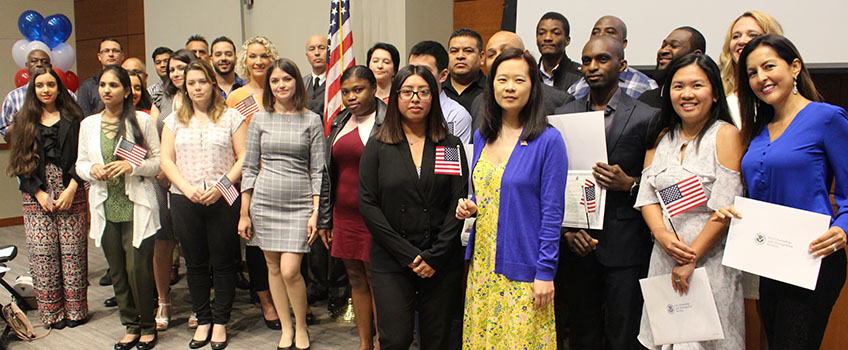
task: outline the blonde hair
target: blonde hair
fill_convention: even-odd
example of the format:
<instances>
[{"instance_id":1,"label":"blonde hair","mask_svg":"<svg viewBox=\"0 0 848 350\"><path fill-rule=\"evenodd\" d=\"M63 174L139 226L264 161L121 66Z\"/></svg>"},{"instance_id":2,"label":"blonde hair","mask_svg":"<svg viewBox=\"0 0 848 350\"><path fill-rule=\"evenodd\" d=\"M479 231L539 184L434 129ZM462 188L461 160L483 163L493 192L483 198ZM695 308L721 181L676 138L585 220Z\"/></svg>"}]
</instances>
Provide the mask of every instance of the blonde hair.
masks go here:
<instances>
[{"instance_id":1,"label":"blonde hair","mask_svg":"<svg viewBox=\"0 0 848 350\"><path fill-rule=\"evenodd\" d=\"M273 62L280 58L277 50L275 46L267 37L261 36L256 36L246 40L241 47L237 55L236 65L235 69L237 74L244 80L249 83L252 78L249 71L248 72L246 61L248 48L251 44L258 43L263 45L268 52L270 61Z\"/></svg>"},{"instance_id":2,"label":"blonde hair","mask_svg":"<svg viewBox=\"0 0 848 350\"><path fill-rule=\"evenodd\" d=\"M215 124L227 109L225 102L219 91L217 80L212 67L206 60L194 59L185 69L186 77L189 71L199 71L203 72L206 78L214 87L212 93L212 100L207 110L208 117ZM184 101L177 111L176 115L177 120L187 125L194 113L193 102L189 97L187 91L184 94Z\"/></svg>"},{"instance_id":3,"label":"blonde hair","mask_svg":"<svg viewBox=\"0 0 848 350\"><path fill-rule=\"evenodd\" d=\"M728 30L726 35L719 62L722 80L725 92L728 95L735 93L737 89L736 73L737 63L733 61L733 54L730 47L730 42L733 35L733 29L737 22L745 17L752 18L763 31L763 34L774 34L783 35L783 30L781 25L775 18L770 15L760 11L751 10L745 12L734 20Z\"/></svg>"}]
</instances>

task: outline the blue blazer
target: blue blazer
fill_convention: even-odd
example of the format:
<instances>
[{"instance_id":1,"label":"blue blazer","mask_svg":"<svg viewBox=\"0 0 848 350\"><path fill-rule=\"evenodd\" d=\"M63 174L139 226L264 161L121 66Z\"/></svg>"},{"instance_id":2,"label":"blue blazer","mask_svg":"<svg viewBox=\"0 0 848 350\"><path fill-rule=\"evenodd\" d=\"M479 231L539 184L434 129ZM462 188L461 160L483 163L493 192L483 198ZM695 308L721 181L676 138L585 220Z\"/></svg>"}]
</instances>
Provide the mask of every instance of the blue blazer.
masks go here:
<instances>
[{"instance_id":1,"label":"blue blazer","mask_svg":"<svg viewBox=\"0 0 848 350\"><path fill-rule=\"evenodd\" d=\"M525 144L520 139L511 154L501 181L496 245L495 272L503 275L512 280L531 282L535 279L550 281L554 279L558 263L560 231L564 213L564 194L567 176L568 163L565 144L560 132L549 126L541 135ZM476 166L486 142L477 130L474 136L474 152L472 169ZM475 231L471 231L465 259L470 260L473 256Z\"/></svg>"}]
</instances>

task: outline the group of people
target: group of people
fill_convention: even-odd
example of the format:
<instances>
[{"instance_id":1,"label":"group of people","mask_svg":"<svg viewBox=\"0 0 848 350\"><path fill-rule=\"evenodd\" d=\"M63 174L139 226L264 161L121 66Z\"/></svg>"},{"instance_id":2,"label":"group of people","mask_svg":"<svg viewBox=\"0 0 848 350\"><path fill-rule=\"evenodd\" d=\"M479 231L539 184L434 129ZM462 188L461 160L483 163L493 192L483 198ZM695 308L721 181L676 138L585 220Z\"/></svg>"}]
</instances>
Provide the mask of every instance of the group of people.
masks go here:
<instances>
[{"instance_id":1,"label":"group of people","mask_svg":"<svg viewBox=\"0 0 848 350\"><path fill-rule=\"evenodd\" d=\"M598 18L577 62L566 56L570 27L564 15L549 11L536 24L536 41L541 58L531 57L518 35L501 30L484 42L477 32L463 27L452 34L447 48L432 40L415 44L402 67L398 50L389 43L376 43L367 53L367 64L345 69L339 81L344 111L328 121L324 115L328 41L319 34L307 39L306 57L313 70L304 76L294 61L280 57L272 41L258 35L238 47L228 38L191 37L183 49L157 48L152 55L160 80L148 88L142 60L124 57L120 41L104 38L97 53L104 70L82 83L77 96L65 89L43 51L33 50L28 56L29 85L10 93L4 101L0 129L12 147L7 173L20 179L28 250L41 320L55 328L76 327L88 320L86 231L105 252L125 334L114 349L152 349L171 318L170 280L175 246L184 256L192 308L189 326L196 330L188 347L223 349L243 258L267 326L281 331L278 349L309 349L310 289L342 282L329 266L343 266L354 308L361 349L408 349L415 338L421 349L534 349L667 348L655 343L639 284L640 278L671 274L670 287L687 294L694 268L706 267L725 339L677 345L708 349L744 349L746 330L744 299L755 299L770 349L818 349L832 308L845 282L848 160L845 156L848 117L843 109L823 102L798 51L772 16L749 10L731 22L718 63L706 54L706 40L695 27L677 27L662 40L651 77L626 65L627 25L614 15ZM810 244L809 253L823 259L816 290L809 290L721 265L730 218L745 219L731 204L737 195L832 216L830 229ZM547 115L603 110L608 160L591 169L596 183L607 190L603 231L562 227L568 159L562 134L547 123ZM671 218L664 214L657 191L694 176L705 190L706 203ZM465 248L461 235L466 225L472 227ZM464 149L473 144L470 160ZM242 256L239 239L247 244Z\"/></svg>"}]
</instances>

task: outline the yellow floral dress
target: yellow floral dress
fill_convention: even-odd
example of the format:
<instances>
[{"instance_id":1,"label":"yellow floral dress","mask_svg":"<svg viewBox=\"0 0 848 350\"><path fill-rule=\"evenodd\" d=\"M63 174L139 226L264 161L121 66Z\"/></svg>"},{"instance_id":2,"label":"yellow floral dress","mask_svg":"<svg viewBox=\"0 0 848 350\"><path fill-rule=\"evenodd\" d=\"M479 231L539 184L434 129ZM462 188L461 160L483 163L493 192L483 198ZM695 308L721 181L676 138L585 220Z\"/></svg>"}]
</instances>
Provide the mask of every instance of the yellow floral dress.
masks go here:
<instances>
[{"instance_id":1,"label":"yellow floral dress","mask_svg":"<svg viewBox=\"0 0 848 350\"><path fill-rule=\"evenodd\" d=\"M490 163L484 149L472 174L475 188L478 207L474 248L467 284L463 332L463 349L556 349L554 308L552 302L540 309L536 310L533 303L533 284L529 282L515 281L494 272L501 179L508 161L496 166Z\"/></svg>"}]
</instances>

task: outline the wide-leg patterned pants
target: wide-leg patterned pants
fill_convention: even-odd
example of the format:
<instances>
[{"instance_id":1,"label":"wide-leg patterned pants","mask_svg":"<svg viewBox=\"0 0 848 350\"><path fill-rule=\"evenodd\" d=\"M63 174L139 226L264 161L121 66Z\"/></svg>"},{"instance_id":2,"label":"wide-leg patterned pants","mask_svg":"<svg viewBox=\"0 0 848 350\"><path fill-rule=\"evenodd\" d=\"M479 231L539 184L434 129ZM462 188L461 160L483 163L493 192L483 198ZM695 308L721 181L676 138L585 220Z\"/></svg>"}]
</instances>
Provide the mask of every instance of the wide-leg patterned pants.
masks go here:
<instances>
[{"instance_id":1,"label":"wide-leg patterned pants","mask_svg":"<svg viewBox=\"0 0 848 350\"><path fill-rule=\"evenodd\" d=\"M88 315L87 294L87 232L89 227L87 210L88 206L84 188L81 183L75 194L71 208L62 212L46 212L39 204L36 199L27 193L23 193L23 214L30 269L33 279L34 289L42 323L51 324L65 319L74 320L82 320ZM47 164L46 173L48 193L52 192L55 201L65 188L62 183L62 171L54 164Z\"/></svg>"}]
</instances>

